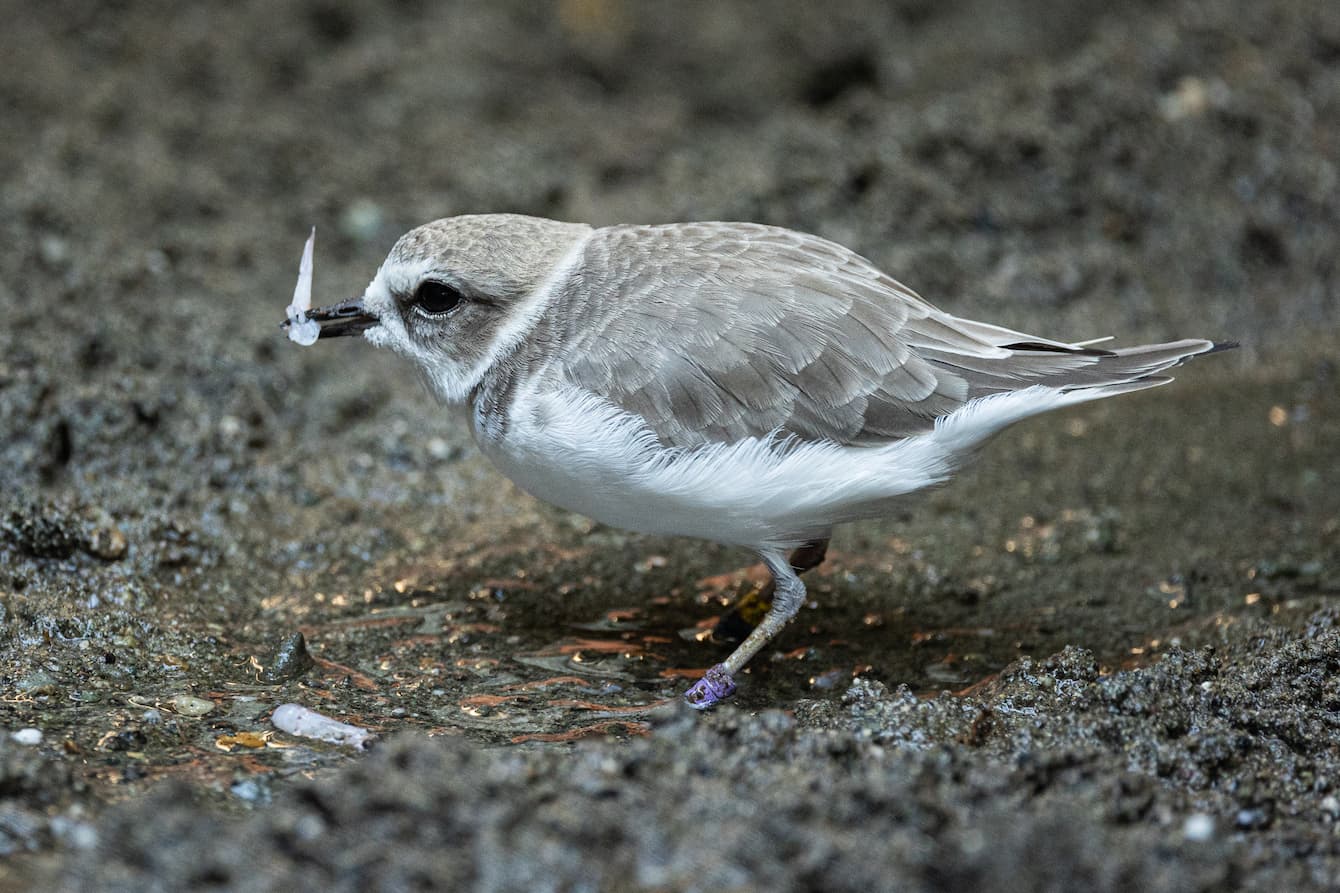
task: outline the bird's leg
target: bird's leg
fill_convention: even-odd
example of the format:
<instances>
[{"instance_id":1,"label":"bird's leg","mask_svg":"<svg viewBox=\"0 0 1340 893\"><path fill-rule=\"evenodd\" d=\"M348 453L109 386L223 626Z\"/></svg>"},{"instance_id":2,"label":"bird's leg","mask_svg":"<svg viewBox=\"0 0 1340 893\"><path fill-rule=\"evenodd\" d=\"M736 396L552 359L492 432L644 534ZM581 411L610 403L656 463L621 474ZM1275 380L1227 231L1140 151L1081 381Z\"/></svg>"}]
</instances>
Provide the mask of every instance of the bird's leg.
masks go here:
<instances>
[{"instance_id":1,"label":"bird's leg","mask_svg":"<svg viewBox=\"0 0 1340 893\"><path fill-rule=\"evenodd\" d=\"M684 695L687 702L696 709L705 709L730 696L736 688L733 678L757 652L770 642L795 615L804 602L806 589L793 566L780 551L768 550L760 553L772 576L775 590L771 606L762 621L724 662L711 667ZM812 567L822 559L827 542L823 540L817 547L818 558L807 567ZM808 550L808 546L797 552Z\"/></svg>"},{"instance_id":2,"label":"bird's leg","mask_svg":"<svg viewBox=\"0 0 1340 893\"><path fill-rule=\"evenodd\" d=\"M722 616L712 630L712 638L718 641L735 641L744 639L760 622L770 608L776 585L775 579L771 577L761 586L755 586L740 596L731 610ZM816 567L824 561L830 539L825 538L809 542L792 551L789 561L791 568L799 575Z\"/></svg>"}]
</instances>

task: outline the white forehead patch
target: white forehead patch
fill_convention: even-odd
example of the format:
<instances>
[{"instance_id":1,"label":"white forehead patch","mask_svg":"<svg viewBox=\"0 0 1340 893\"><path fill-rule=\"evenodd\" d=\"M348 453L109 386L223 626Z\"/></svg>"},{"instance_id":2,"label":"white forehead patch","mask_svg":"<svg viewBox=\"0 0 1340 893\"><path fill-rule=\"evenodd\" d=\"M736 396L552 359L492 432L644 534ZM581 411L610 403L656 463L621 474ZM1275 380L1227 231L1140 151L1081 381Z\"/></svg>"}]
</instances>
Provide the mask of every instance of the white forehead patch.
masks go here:
<instances>
[{"instance_id":1,"label":"white forehead patch","mask_svg":"<svg viewBox=\"0 0 1340 893\"><path fill-rule=\"evenodd\" d=\"M364 295L364 301L371 311L380 316L383 310L392 310L394 306L394 295L412 293L422 281L435 271L435 263L433 258L426 257L407 260L388 257L379 269Z\"/></svg>"},{"instance_id":2,"label":"white forehead patch","mask_svg":"<svg viewBox=\"0 0 1340 893\"><path fill-rule=\"evenodd\" d=\"M379 324L365 331L364 337L375 346L388 347L418 360L421 356L411 343L396 304L395 295L411 293L427 275L433 271L433 264L430 258L420 258L409 261L387 257L365 290L362 300L366 309L380 320Z\"/></svg>"}]
</instances>

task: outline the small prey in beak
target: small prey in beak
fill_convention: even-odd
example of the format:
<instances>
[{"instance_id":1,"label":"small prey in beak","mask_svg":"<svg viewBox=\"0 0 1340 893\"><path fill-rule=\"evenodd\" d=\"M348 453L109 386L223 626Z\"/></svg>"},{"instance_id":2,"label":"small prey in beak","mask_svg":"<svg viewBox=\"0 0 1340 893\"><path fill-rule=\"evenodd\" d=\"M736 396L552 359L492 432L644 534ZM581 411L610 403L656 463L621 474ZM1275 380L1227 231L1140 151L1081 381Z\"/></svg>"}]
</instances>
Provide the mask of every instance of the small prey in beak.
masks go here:
<instances>
[{"instance_id":1,"label":"small prey in beak","mask_svg":"<svg viewBox=\"0 0 1340 893\"><path fill-rule=\"evenodd\" d=\"M322 337L334 337L360 334L378 322L377 318L366 312L360 299L353 299L328 307L310 310L312 289L315 228L313 227L302 253L299 275L292 301L286 309L287 318L280 326L287 329L290 340L303 346L309 346ZM332 324L322 326L323 321Z\"/></svg>"},{"instance_id":2,"label":"small prey in beak","mask_svg":"<svg viewBox=\"0 0 1340 893\"><path fill-rule=\"evenodd\" d=\"M306 317L309 322L320 324L317 337L324 338L359 335L380 322L377 317L367 312L361 297L347 300L337 304L307 311ZM283 321L280 327L288 327L292 324L292 319Z\"/></svg>"}]
</instances>

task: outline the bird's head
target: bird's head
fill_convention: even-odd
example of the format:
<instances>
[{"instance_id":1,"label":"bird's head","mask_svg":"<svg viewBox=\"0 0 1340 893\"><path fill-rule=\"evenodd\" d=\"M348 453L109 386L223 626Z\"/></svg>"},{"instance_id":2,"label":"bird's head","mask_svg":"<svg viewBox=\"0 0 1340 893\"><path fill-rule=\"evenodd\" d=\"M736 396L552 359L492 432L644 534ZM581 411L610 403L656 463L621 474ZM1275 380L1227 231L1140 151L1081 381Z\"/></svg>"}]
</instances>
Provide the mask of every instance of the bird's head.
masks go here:
<instances>
[{"instance_id":1,"label":"bird's head","mask_svg":"<svg viewBox=\"0 0 1340 893\"><path fill-rule=\"evenodd\" d=\"M465 400L493 362L516 344L531 328L541 300L563 262L591 230L589 226L511 214L463 215L439 220L414 228L398 240L361 297L308 312L308 317L321 323L320 338L361 335L375 345L389 347L418 363L443 398L453 403Z\"/></svg>"}]
</instances>

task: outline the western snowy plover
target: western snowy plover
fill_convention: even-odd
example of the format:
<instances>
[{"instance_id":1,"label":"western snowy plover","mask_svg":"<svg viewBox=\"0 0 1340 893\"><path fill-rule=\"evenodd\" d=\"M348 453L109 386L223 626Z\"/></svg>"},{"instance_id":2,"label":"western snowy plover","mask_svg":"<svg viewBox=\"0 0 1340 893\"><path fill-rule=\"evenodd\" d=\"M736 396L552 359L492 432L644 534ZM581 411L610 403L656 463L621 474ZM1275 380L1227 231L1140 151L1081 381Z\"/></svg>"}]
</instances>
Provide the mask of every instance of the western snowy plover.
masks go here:
<instances>
[{"instance_id":1,"label":"western snowy plover","mask_svg":"<svg viewBox=\"0 0 1340 893\"><path fill-rule=\"evenodd\" d=\"M796 615L806 592L798 574L819 563L834 524L887 514L899 497L946 480L973 449L1006 425L1045 411L1170 382L1159 373L1196 355L1231 346L1197 338L1113 350L1057 341L946 314L844 247L818 237L764 225L716 222L598 227L516 215L457 216L419 226L398 240L362 297L307 313L304 292L310 289L310 243L288 322L297 341L311 342L310 320L320 324L319 338L360 334L417 362L445 402L469 406L474 439L500 470L534 496L611 525L643 532L697 537L754 549L770 570L775 590L770 610L738 648L685 692L690 704L707 708L735 691L734 675Z\"/></svg>"}]
</instances>

